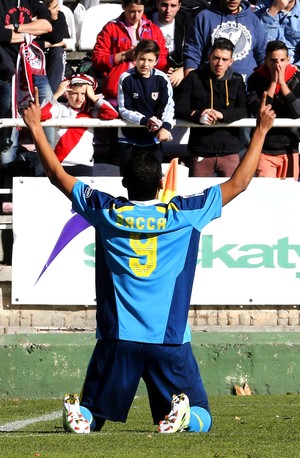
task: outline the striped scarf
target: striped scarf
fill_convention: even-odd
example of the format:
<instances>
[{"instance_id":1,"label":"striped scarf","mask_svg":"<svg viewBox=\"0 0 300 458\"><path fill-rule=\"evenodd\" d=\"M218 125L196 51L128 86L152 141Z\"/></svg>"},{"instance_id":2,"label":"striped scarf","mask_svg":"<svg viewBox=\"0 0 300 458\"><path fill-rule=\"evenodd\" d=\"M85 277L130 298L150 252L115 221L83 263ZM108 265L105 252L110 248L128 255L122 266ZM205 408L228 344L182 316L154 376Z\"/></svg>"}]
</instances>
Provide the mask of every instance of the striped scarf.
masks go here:
<instances>
[{"instance_id":1,"label":"striped scarf","mask_svg":"<svg viewBox=\"0 0 300 458\"><path fill-rule=\"evenodd\" d=\"M21 44L17 60L15 73L12 79L12 112L13 118L21 117L22 110L27 107L30 100L33 100L34 84L33 79L33 75L46 75L45 66L45 57L43 52L33 40L35 36L28 34L24 34L25 38L25 42Z\"/></svg>"}]
</instances>

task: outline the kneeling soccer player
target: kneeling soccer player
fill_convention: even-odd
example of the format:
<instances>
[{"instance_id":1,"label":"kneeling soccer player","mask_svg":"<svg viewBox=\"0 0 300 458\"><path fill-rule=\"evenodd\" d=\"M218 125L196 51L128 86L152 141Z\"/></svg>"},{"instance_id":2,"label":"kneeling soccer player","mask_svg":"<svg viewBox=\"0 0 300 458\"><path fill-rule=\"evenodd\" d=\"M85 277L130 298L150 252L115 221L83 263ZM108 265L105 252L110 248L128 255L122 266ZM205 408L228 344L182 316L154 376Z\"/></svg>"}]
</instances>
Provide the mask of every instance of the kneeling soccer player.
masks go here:
<instances>
[{"instance_id":1,"label":"kneeling soccer player","mask_svg":"<svg viewBox=\"0 0 300 458\"><path fill-rule=\"evenodd\" d=\"M265 92L256 126L248 149L239 165L230 179L191 196L175 196L167 204L158 200L157 195L162 183L161 165L150 151L144 150L136 151L123 167L123 185L128 189L128 198L111 196L105 192L96 190L65 171L48 143L41 125L37 88L34 99L24 111L24 120L30 131L42 165L51 182L71 200L73 209L96 228L96 286L97 308L97 342L88 367L81 397L81 405L91 411L95 423L94 430L100 430L106 419L125 422L141 378L146 383L153 421L160 426L158 431L171 433L187 428L190 411L189 405L209 411L207 396L201 378L198 365L191 348L191 333L187 322L201 231L210 221L221 216L222 207L246 189L255 173L266 134L272 126L275 115L270 105L266 105ZM171 399L171 412L165 417Z\"/></svg>"}]
</instances>

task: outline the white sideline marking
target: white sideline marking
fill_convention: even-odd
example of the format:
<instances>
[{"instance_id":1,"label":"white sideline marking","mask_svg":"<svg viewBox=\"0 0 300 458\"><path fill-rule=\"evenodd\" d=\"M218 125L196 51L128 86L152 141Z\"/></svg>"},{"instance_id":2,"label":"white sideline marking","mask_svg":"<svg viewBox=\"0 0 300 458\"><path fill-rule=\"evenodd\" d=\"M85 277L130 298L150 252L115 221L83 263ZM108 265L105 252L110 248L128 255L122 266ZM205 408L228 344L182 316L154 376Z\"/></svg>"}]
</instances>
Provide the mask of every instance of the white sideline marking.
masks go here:
<instances>
[{"instance_id":1,"label":"white sideline marking","mask_svg":"<svg viewBox=\"0 0 300 458\"><path fill-rule=\"evenodd\" d=\"M0 425L0 431L5 432L16 431L21 429L29 425L34 423L48 421L56 419L62 416L62 414L61 410L57 411L37 417L34 418L21 421L17 421Z\"/></svg>"}]
</instances>

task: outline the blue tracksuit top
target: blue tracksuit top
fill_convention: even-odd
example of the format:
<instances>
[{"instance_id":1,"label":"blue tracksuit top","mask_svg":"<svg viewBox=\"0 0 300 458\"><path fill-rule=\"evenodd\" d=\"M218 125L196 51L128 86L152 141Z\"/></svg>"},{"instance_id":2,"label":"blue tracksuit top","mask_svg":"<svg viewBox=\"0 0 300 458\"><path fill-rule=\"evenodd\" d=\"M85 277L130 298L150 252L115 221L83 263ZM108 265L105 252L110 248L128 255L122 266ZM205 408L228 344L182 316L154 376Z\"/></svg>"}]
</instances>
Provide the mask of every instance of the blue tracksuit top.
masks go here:
<instances>
[{"instance_id":1,"label":"blue tracksuit top","mask_svg":"<svg viewBox=\"0 0 300 458\"><path fill-rule=\"evenodd\" d=\"M118 106L119 112L122 118L129 122L145 126L151 117L155 116L162 121L162 127L170 131L173 127L175 123L174 114L174 109L173 90L168 77L165 73L157 69L153 69L149 78L143 77L134 67L121 75L118 88ZM136 140L136 144L150 144L155 142L153 133L150 133L144 129L123 128L122 132L127 139Z\"/></svg>"}]
</instances>

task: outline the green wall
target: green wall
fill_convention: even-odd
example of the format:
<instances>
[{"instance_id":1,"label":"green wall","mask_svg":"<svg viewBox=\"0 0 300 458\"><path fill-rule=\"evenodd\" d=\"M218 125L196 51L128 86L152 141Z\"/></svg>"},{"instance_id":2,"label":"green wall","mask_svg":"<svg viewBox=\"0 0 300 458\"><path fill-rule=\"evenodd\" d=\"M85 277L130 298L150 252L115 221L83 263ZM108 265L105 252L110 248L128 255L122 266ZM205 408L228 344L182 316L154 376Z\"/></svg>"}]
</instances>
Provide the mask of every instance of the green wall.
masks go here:
<instances>
[{"instance_id":1,"label":"green wall","mask_svg":"<svg viewBox=\"0 0 300 458\"><path fill-rule=\"evenodd\" d=\"M193 347L208 394L213 395L231 394L235 384L242 386L246 381L255 394L274 394L299 393L300 385L300 332L259 333L195 332L193 336ZM68 392L80 392L85 375L85 370L95 343L94 335L82 333L72 334L50 334L4 335L0 336L0 397L4 399L18 398L25 399L59 398ZM138 392L144 392L144 386L142 382Z\"/></svg>"}]
</instances>

